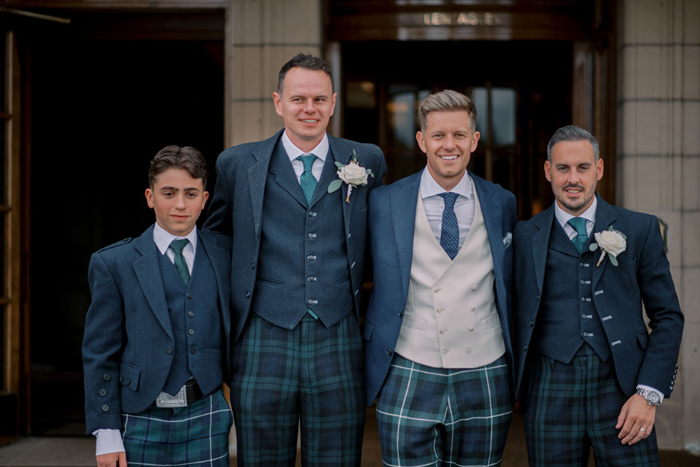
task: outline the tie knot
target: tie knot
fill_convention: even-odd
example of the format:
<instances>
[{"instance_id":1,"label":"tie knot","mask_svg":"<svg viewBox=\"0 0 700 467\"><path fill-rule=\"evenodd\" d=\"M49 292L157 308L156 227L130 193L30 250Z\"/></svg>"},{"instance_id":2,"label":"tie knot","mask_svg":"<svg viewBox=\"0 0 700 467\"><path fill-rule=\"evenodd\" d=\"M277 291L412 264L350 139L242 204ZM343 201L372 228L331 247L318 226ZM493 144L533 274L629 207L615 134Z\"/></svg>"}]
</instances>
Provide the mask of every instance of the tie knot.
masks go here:
<instances>
[{"instance_id":1,"label":"tie knot","mask_svg":"<svg viewBox=\"0 0 700 467\"><path fill-rule=\"evenodd\" d=\"M587 237L587 232L586 227L587 219L580 217L574 217L569 219L568 223L576 230L579 235Z\"/></svg>"},{"instance_id":2,"label":"tie knot","mask_svg":"<svg viewBox=\"0 0 700 467\"><path fill-rule=\"evenodd\" d=\"M189 242L189 240L187 239L183 239L179 240L174 240L170 243L169 248L171 248L176 254L177 255L181 255L184 248Z\"/></svg>"},{"instance_id":3,"label":"tie knot","mask_svg":"<svg viewBox=\"0 0 700 467\"><path fill-rule=\"evenodd\" d=\"M317 156L313 154L305 154L300 156L299 155L298 159L301 160L304 165L304 172L309 174L312 170L313 164Z\"/></svg>"},{"instance_id":4,"label":"tie knot","mask_svg":"<svg viewBox=\"0 0 700 467\"><path fill-rule=\"evenodd\" d=\"M444 192L446 193L441 193L440 196L443 197L445 205L445 209L453 210L455 202L458 196L458 194L457 193L449 192Z\"/></svg>"}]
</instances>

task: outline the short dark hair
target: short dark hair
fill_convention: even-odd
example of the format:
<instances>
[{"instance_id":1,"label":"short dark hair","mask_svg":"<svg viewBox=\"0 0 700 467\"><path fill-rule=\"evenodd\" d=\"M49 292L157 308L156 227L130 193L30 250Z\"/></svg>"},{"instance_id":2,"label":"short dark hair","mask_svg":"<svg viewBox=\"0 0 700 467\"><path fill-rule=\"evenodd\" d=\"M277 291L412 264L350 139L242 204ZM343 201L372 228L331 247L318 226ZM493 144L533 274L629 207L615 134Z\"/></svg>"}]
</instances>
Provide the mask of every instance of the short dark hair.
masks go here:
<instances>
[{"instance_id":1,"label":"short dark hair","mask_svg":"<svg viewBox=\"0 0 700 467\"><path fill-rule=\"evenodd\" d=\"M465 95L452 90L444 90L428 96L419 104L419 116L421 127L421 131L425 132L427 128L428 115L432 112L438 112L443 111L448 112L467 111L469 118L472 132L476 132L476 121L477 111L471 99Z\"/></svg>"},{"instance_id":2,"label":"short dark hair","mask_svg":"<svg viewBox=\"0 0 700 467\"><path fill-rule=\"evenodd\" d=\"M159 151L151 161L148 174L149 182L149 186L152 190L159 175L168 169L173 168L186 170L193 179L202 179L203 188L206 189L206 185L208 174L204 157L196 148L188 146L182 147L175 145L169 145Z\"/></svg>"},{"instance_id":3,"label":"short dark hair","mask_svg":"<svg viewBox=\"0 0 700 467\"><path fill-rule=\"evenodd\" d=\"M595 137L587 131L575 125L568 125L558 129L549 141L547 149L547 159L551 162L552 153L555 145L560 142L568 142L587 141L592 145L594 152L596 162L599 158L599 145Z\"/></svg>"},{"instance_id":4,"label":"short dark hair","mask_svg":"<svg viewBox=\"0 0 700 467\"><path fill-rule=\"evenodd\" d=\"M281 96L284 84L284 80L288 71L293 68L297 67L315 71L323 71L330 79L332 91L334 90L332 74L330 68L325 61L320 58L316 57L311 54L307 54L299 53L281 67L278 77L278 92Z\"/></svg>"}]
</instances>

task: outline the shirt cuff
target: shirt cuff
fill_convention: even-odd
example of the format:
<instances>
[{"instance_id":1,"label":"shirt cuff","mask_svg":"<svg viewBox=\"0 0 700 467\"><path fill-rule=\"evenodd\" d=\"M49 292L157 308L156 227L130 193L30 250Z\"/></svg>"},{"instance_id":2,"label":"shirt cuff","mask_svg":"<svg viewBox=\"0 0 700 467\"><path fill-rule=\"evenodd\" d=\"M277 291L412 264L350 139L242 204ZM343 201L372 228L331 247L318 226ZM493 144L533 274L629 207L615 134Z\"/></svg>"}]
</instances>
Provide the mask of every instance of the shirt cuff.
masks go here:
<instances>
[{"instance_id":1,"label":"shirt cuff","mask_svg":"<svg viewBox=\"0 0 700 467\"><path fill-rule=\"evenodd\" d=\"M98 429L92 433L96 438L96 456L118 452L124 452L125 450L120 430L112 429Z\"/></svg>"},{"instance_id":2,"label":"shirt cuff","mask_svg":"<svg viewBox=\"0 0 700 467\"><path fill-rule=\"evenodd\" d=\"M649 386L639 384L635 387L638 389L642 389L649 390L656 392L659 395L660 399L660 403L663 402L664 398L664 394L656 389Z\"/></svg>"}]
</instances>

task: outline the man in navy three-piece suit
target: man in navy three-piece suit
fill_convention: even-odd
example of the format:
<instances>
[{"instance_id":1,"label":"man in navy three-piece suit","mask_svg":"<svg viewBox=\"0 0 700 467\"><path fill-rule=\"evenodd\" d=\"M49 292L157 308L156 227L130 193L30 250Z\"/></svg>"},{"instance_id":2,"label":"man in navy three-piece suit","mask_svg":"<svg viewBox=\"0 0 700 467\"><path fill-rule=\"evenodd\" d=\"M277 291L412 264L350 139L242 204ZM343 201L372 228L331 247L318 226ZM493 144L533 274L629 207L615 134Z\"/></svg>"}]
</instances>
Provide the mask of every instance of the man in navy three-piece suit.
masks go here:
<instances>
[{"instance_id":1,"label":"man in navy three-piece suit","mask_svg":"<svg viewBox=\"0 0 700 467\"><path fill-rule=\"evenodd\" d=\"M393 466L458 465L500 465L513 407L511 327L512 230L516 220L516 201L512 193L465 170L480 138L475 128L476 110L468 97L450 90L428 96L419 107L421 130L417 134L417 142L427 158L427 167L423 171L373 191L370 197L370 236L374 275L374 286L365 323L367 402L371 404L378 395L377 417L384 464Z\"/></svg>"},{"instance_id":2,"label":"man in navy three-piece suit","mask_svg":"<svg viewBox=\"0 0 700 467\"><path fill-rule=\"evenodd\" d=\"M597 465L623 466L659 465L654 425L656 408L673 391L684 319L677 298L657 219L653 216L627 210L607 204L594 190L603 173L603 162L599 155L598 143L590 133L573 125L558 129L549 142L544 174L551 183L555 198L553 206L526 222L518 222L513 238L516 306L516 381L519 398L524 408L526 435L530 464L540 466L586 466L592 446ZM642 304L649 320L650 334L643 318Z\"/></svg>"},{"instance_id":3,"label":"man in navy three-piece suit","mask_svg":"<svg viewBox=\"0 0 700 467\"><path fill-rule=\"evenodd\" d=\"M362 355L363 345L358 322L365 252L367 201L370 190L381 184L386 168L383 154L378 147L327 136L326 129L336 101L329 67L321 59L301 53L282 66L273 102L286 127L268 140L228 148L218 157L216 187L206 227L232 234L233 366L231 397L236 427L239 465L295 465L299 425L303 465L359 465L365 416Z\"/></svg>"},{"instance_id":4,"label":"man in navy three-piece suit","mask_svg":"<svg viewBox=\"0 0 700 467\"><path fill-rule=\"evenodd\" d=\"M97 436L97 463L99 467L127 466L206 465L225 467L229 465L228 436L232 423L232 415L221 389L222 382L228 379L230 347L230 236L196 230L195 224L208 199L206 162L200 152L190 147L167 146L150 161L149 187L146 191L147 204L155 211L156 223L137 238L125 240L102 249L92 256L88 273L92 300L86 319L83 354L87 432Z\"/></svg>"}]
</instances>

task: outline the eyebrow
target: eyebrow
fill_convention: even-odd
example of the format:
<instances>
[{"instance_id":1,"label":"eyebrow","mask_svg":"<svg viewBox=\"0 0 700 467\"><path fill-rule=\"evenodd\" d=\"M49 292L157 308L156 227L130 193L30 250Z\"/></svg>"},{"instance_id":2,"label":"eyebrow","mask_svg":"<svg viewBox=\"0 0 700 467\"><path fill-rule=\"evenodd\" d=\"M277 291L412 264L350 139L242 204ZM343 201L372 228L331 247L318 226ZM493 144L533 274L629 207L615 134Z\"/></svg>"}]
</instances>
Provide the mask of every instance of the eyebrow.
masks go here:
<instances>
[{"instance_id":1,"label":"eyebrow","mask_svg":"<svg viewBox=\"0 0 700 467\"><path fill-rule=\"evenodd\" d=\"M160 191L179 191L179 188L175 187L166 186L160 188ZM196 187L187 187L182 191L200 191L200 189Z\"/></svg>"}]
</instances>

